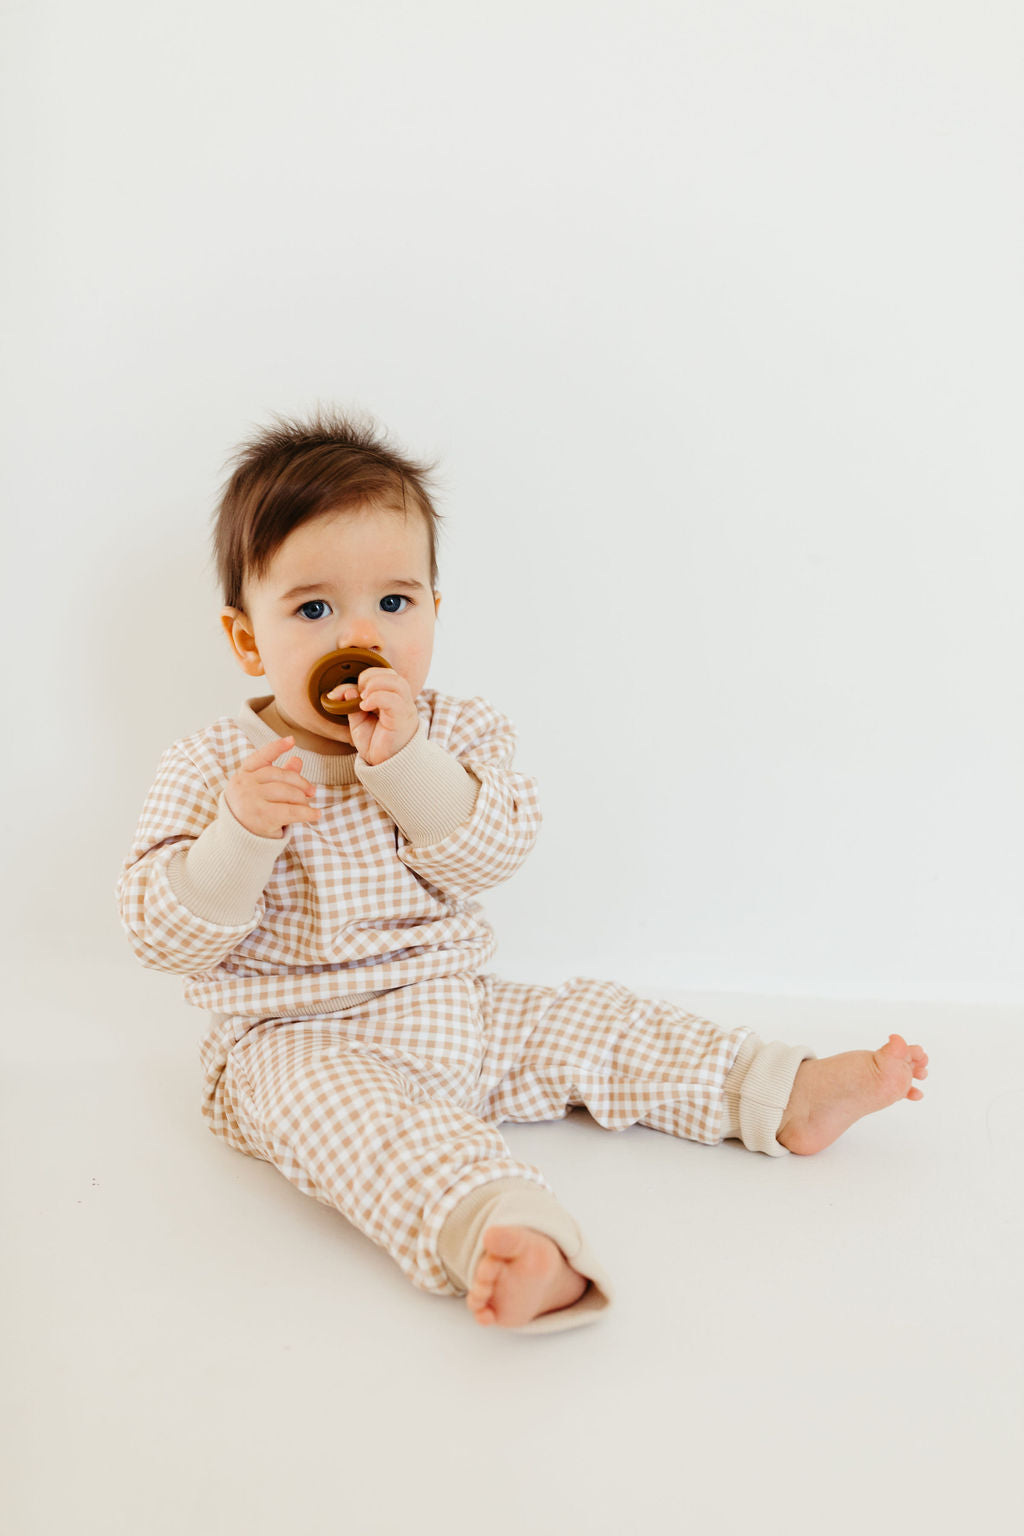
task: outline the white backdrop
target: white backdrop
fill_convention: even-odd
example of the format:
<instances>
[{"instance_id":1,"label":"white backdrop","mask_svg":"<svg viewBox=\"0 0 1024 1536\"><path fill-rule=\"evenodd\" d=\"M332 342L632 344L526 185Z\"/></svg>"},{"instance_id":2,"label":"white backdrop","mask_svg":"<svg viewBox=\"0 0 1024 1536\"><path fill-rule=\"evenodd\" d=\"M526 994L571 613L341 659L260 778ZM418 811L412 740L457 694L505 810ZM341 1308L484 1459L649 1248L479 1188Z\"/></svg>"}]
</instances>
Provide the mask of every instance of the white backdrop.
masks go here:
<instances>
[{"instance_id":1,"label":"white backdrop","mask_svg":"<svg viewBox=\"0 0 1024 1536\"><path fill-rule=\"evenodd\" d=\"M1021 177L1023 12L1015 0L614 0L520 0L515 7L389 0L178 0L172 7L129 0L6 0L4 22L6 479L7 935L33 964L42 946L134 964L114 916L112 886L161 750L253 691L226 651L208 554L207 525L230 449L256 424L324 402L368 409L408 452L441 459L443 618L431 682L446 691L484 694L519 723L521 768L540 776L547 823L526 868L486 901L502 941L494 969L528 980L604 974L640 985L864 997L1017 1001L1024 995L1020 573L1024 211Z\"/></svg>"}]
</instances>

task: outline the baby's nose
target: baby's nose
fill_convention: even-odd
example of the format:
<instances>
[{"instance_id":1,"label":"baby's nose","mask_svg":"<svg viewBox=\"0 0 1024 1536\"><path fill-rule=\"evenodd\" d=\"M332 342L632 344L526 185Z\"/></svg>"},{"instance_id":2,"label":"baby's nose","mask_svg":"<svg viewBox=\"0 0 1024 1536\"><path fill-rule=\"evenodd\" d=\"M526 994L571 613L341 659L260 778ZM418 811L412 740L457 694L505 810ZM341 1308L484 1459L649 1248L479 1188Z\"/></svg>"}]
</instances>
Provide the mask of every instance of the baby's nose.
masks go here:
<instances>
[{"instance_id":1,"label":"baby's nose","mask_svg":"<svg viewBox=\"0 0 1024 1536\"><path fill-rule=\"evenodd\" d=\"M378 651L383 651L377 627L370 620L359 620L350 622L339 630L335 646L339 649L354 647Z\"/></svg>"}]
</instances>

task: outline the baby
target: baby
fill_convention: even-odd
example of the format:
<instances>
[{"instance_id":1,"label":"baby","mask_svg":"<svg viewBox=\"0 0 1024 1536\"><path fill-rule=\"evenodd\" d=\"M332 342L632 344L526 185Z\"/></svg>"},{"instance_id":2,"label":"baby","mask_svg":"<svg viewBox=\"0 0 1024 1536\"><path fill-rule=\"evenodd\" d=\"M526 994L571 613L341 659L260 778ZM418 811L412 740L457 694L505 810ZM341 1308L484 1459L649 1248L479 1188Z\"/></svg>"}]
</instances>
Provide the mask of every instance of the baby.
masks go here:
<instances>
[{"instance_id":1,"label":"baby","mask_svg":"<svg viewBox=\"0 0 1024 1536\"><path fill-rule=\"evenodd\" d=\"M611 1301L611 1284L576 1223L534 1166L514 1159L496 1127L502 1122L559 1119L578 1104L612 1130L637 1123L711 1145L731 1137L766 1155L809 1154L827 1146L863 1115L920 1094L928 1056L895 1034L880 1048L817 1059L812 1052L725 1028L609 982L575 978L556 988L505 982L485 970L495 941L474 897L512 875L528 853L541 823L535 781L514 769L512 725L482 697L463 701L427 688L438 606L436 528L427 467L403 456L373 429L326 413L306 422L278 422L241 449L217 512L214 544L225 600L221 621L239 666L267 690L164 753L117 887L121 920L142 963L184 975L186 999L214 1016L202 1048L205 1114L213 1131L241 1151L272 1163L301 1190L335 1209L391 1254L415 1285L439 1295L464 1295L477 1322L538 1333L592 1322ZM322 657L355 646L383 658L327 692L327 703L349 702L348 715L333 715L308 684Z\"/></svg>"}]
</instances>

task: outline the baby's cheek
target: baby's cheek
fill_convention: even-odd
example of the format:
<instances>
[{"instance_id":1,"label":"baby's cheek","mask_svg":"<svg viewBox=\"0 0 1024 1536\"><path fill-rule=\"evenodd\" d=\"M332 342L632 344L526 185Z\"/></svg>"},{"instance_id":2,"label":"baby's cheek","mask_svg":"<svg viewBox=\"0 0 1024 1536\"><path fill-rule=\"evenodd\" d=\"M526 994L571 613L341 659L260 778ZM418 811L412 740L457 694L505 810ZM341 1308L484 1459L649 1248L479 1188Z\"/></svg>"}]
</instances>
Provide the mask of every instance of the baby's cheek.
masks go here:
<instances>
[{"instance_id":1,"label":"baby's cheek","mask_svg":"<svg viewBox=\"0 0 1024 1536\"><path fill-rule=\"evenodd\" d=\"M410 670L414 673L412 692L417 693L423 686L429 671L432 655L433 646L432 637L423 642L416 650Z\"/></svg>"}]
</instances>

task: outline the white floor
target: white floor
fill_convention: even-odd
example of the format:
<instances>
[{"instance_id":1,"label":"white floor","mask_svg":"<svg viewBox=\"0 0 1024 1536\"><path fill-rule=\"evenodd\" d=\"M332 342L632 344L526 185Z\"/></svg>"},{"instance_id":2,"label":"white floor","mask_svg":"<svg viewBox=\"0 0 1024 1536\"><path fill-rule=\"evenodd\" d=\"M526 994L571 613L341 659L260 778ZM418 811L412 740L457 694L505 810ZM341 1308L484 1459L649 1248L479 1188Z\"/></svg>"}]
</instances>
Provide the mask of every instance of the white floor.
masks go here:
<instances>
[{"instance_id":1,"label":"white floor","mask_svg":"<svg viewBox=\"0 0 1024 1536\"><path fill-rule=\"evenodd\" d=\"M461 1303L416 1293L381 1250L263 1166L211 1138L198 1112L198 1015L181 1004L178 980L141 971L129 956L55 973L11 1001L4 1073L2 1528L13 1536L135 1536L347 1532L350 1536L636 1530L781 1533L1004 1532L1019 1519L1019 1464L1024 1445L1021 1330L1024 1160L1024 1010L677 995L721 1022L808 1044L821 1053L880 1043L892 1029L923 1042L933 1058L925 1099L870 1118L817 1158L765 1159L732 1144L708 1149L639 1129L608 1134L581 1112L560 1123L504 1128L513 1150L539 1164L584 1226L619 1287L616 1306L597 1327L533 1339L475 1327Z\"/></svg>"}]
</instances>

